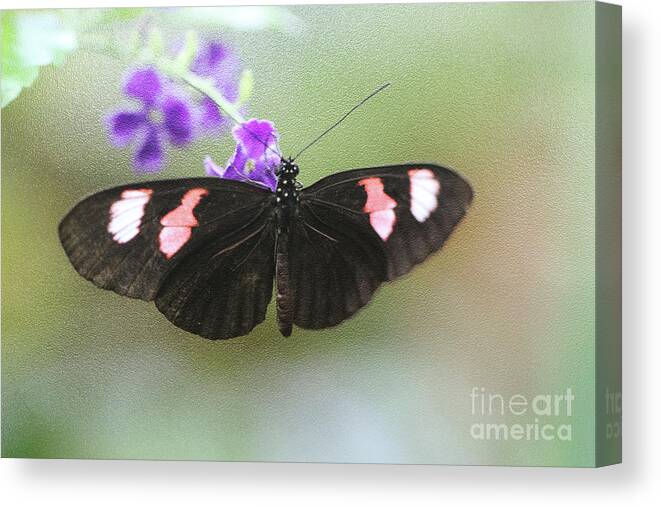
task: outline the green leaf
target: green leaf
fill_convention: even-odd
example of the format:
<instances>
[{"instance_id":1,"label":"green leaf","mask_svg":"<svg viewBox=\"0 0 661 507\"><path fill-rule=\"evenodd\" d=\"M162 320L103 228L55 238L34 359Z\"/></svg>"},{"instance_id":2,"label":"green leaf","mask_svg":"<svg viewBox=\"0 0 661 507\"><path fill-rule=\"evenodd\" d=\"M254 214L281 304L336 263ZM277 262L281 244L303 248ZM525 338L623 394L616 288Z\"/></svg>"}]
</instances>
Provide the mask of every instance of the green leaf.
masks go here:
<instances>
[{"instance_id":1,"label":"green leaf","mask_svg":"<svg viewBox=\"0 0 661 507\"><path fill-rule=\"evenodd\" d=\"M107 16L104 20L104 22L122 21L130 21L135 19L143 14L148 10L145 8L114 8L110 9L103 9L103 11Z\"/></svg>"},{"instance_id":2,"label":"green leaf","mask_svg":"<svg viewBox=\"0 0 661 507\"><path fill-rule=\"evenodd\" d=\"M248 69L245 69L242 74L239 83L239 93L238 104L240 105L245 103L251 96L253 92L254 86L254 77L252 71Z\"/></svg>"},{"instance_id":3,"label":"green leaf","mask_svg":"<svg viewBox=\"0 0 661 507\"><path fill-rule=\"evenodd\" d=\"M1 85L2 99L1 104L3 108L17 97L23 89L31 85L38 75L39 67L51 64L60 65L67 54L76 48L77 43L76 34L64 26L55 13L47 12L25 12L3 11L2 16L2 76Z\"/></svg>"}]
</instances>

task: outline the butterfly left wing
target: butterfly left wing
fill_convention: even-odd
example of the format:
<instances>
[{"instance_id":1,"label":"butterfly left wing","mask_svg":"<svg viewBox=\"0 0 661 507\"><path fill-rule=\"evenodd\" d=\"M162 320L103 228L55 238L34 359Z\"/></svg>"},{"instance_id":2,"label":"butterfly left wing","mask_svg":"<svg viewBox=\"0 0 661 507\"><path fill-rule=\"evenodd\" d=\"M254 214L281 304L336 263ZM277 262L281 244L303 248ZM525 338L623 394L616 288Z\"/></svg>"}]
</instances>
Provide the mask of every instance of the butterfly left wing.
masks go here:
<instances>
[{"instance_id":1,"label":"butterfly left wing","mask_svg":"<svg viewBox=\"0 0 661 507\"><path fill-rule=\"evenodd\" d=\"M368 302L381 283L405 274L435 251L440 249L464 215L472 199L472 191L468 183L451 170L430 163L353 170L334 174L301 191L299 215L293 226L289 255L289 270L293 295L294 323L299 327L315 329L333 326L349 317Z\"/></svg>"},{"instance_id":2,"label":"butterfly left wing","mask_svg":"<svg viewBox=\"0 0 661 507\"><path fill-rule=\"evenodd\" d=\"M225 339L245 334L263 320L272 295L274 260L273 193L264 187L218 178L191 178L150 182L113 188L93 195L77 204L62 221L59 228L61 242L73 266L80 274L100 287L131 297L155 301L157 308L178 327L211 339Z\"/></svg>"}]
</instances>

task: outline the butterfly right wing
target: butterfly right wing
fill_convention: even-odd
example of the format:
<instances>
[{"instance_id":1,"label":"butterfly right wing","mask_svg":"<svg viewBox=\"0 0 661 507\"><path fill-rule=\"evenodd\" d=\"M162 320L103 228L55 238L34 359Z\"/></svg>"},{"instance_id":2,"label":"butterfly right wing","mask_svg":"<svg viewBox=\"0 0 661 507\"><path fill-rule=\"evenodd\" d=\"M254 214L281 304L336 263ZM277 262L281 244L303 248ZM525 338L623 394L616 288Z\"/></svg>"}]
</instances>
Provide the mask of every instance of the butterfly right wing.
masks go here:
<instances>
[{"instance_id":1,"label":"butterfly right wing","mask_svg":"<svg viewBox=\"0 0 661 507\"><path fill-rule=\"evenodd\" d=\"M387 261L386 252L380 240L372 232L369 222L357 220L351 215L339 213L333 208L321 206L314 207L305 202L300 208L300 215L293 222L289 237L288 258L289 284L293 296L291 321L299 327L307 329L318 329L330 327L348 318L369 302L377 288L387 279Z\"/></svg>"},{"instance_id":2,"label":"butterfly right wing","mask_svg":"<svg viewBox=\"0 0 661 507\"><path fill-rule=\"evenodd\" d=\"M317 211L322 208L335 211L336 215L344 215L357 223L370 223L369 233L380 240L386 252L388 271L387 280L392 280L405 274L443 246L466 213L473 199L473 192L469 183L457 173L448 168L429 163L412 163L400 165L358 169L337 173L322 179L301 191L301 204Z\"/></svg>"},{"instance_id":3,"label":"butterfly right wing","mask_svg":"<svg viewBox=\"0 0 661 507\"><path fill-rule=\"evenodd\" d=\"M368 302L380 284L406 274L416 265L441 248L464 215L472 199L471 186L456 173L439 165L414 163L402 165L351 170L331 175L302 190L299 215L293 227L288 270L293 293L294 324L303 328L314 329L332 326L351 316Z\"/></svg>"}]
</instances>

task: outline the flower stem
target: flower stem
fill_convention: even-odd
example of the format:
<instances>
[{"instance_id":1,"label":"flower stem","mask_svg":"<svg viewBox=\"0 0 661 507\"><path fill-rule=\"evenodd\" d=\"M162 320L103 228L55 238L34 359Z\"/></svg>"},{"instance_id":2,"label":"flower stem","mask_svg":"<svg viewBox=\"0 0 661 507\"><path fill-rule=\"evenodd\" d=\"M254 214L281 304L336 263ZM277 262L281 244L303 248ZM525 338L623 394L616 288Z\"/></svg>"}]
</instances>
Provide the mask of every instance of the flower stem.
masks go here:
<instances>
[{"instance_id":1,"label":"flower stem","mask_svg":"<svg viewBox=\"0 0 661 507\"><path fill-rule=\"evenodd\" d=\"M159 61L157 65L161 71L173 77L180 79L199 92L210 98L219 108L223 113L238 124L244 123L246 121L239 112L235 105L225 99L218 89L216 88L211 80L203 78L193 73L186 69L182 69L171 61L163 59Z\"/></svg>"}]
</instances>

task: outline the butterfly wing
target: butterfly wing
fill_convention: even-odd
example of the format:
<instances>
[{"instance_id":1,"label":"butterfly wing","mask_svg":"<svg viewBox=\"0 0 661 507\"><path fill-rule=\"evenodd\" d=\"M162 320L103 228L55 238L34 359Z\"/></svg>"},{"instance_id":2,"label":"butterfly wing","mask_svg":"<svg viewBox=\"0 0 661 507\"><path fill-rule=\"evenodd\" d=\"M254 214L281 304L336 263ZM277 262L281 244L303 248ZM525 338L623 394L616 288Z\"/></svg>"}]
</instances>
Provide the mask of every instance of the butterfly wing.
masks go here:
<instances>
[{"instance_id":1,"label":"butterfly wing","mask_svg":"<svg viewBox=\"0 0 661 507\"><path fill-rule=\"evenodd\" d=\"M368 302L379 284L406 274L416 265L441 248L465 213L472 199L472 190L468 183L450 169L430 164L411 164L345 171L325 178L302 191L299 217L293 229L289 268L296 308L294 323L302 328L316 328L332 326L347 318ZM305 241L309 245L304 248L297 247Z\"/></svg>"},{"instance_id":2,"label":"butterfly wing","mask_svg":"<svg viewBox=\"0 0 661 507\"><path fill-rule=\"evenodd\" d=\"M151 182L114 188L93 195L77 204L63 220L59 228L60 240L74 268L84 277L101 287L130 297L156 301L158 309L177 326L210 338L228 338L240 331L247 331L263 320L266 307L271 297L273 273L272 219L272 192L265 188L240 182L215 178L192 178ZM246 298L230 299L238 286L255 298L251 306Z\"/></svg>"},{"instance_id":3,"label":"butterfly wing","mask_svg":"<svg viewBox=\"0 0 661 507\"><path fill-rule=\"evenodd\" d=\"M302 192L301 199L303 204L313 209L332 208L336 213L354 217L369 222L372 234L380 239L386 251L388 280L404 275L434 252L440 249L463 217L471 203L473 194L470 185L452 170L434 164L408 164L355 170L334 174L319 181Z\"/></svg>"},{"instance_id":4,"label":"butterfly wing","mask_svg":"<svg viewBox=\"0 0 661 507\"><path fill-rule=\"evenodd\" d=\"M349 317L368 302L377 288L387 278L387 260L385 250L379 239L372 234L368 223L349 214L339 213L333 208L301 203L298 218L293 221L289 238L288 256L289 286L293 299L292 306L293 310L292 321L299 327L313 329L330 327Z\"/></svg>"},{"instance_id":5,"label":"butterfly wing","mask_svg":"<svg viewBox=\"0 0 661 507\"><path fill-rule=\"evenodd\" d=\"M180 328L210 339L225 339L245 335L264 320L267 307L271 299L273 290L275 230L273 218L266 208L259 220L250 221L241 229L208 242L187 256L166 278L155 300L157 308L172 322Z\"/></svg>"}]
</instances>

